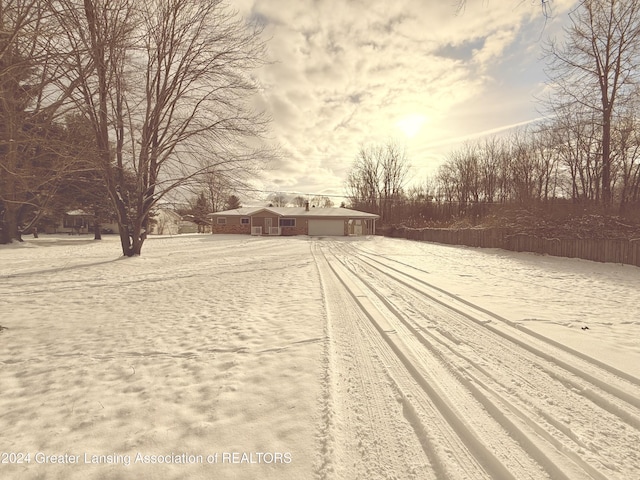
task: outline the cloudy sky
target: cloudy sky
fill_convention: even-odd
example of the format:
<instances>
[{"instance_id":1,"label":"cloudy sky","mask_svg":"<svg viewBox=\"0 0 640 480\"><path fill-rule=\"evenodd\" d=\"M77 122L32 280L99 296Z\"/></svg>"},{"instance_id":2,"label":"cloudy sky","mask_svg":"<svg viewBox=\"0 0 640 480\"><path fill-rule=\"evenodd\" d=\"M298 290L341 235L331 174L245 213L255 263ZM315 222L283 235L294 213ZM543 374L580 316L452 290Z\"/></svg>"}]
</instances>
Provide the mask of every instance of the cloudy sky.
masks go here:
<instances>
[{"instance_id":1,"label":"cloudy sky","mask_svg":"<svg viewBox=\"0 0 640 480\"><path fill-rule=\"evenodd\" d=\"M260 188L265 190L343 196L346 177L361 145L380 144L392 140L404 146L413 169L411 178L419 180L435 172L445 155L465 140L536 120L540 115L534 96L540 93L546 81L540 57L545 38L558 33L574 0L552 0L553 16L546 20L538 0L468 0L465 9L457 13L455 0L229 0L239 13L264 24L271 62L258 73L264 90L257 104L272 117L271 136L280 147L281 157L266 173Z\"/></svg>"}]
</instances>

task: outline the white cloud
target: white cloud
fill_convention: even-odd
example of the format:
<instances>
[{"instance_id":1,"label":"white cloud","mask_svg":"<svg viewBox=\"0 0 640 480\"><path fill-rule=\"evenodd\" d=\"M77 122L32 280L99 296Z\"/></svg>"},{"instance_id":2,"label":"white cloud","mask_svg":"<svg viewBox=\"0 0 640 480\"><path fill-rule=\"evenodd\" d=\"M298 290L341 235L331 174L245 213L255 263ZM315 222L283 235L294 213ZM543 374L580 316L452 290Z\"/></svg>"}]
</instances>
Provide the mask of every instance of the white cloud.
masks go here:
<instances>
[{"instance_id":1,"label":"white cloud","mask_svg":"<svg viewBox=\"0 0 640 480\"><path fill-rule=\"evenodd\" d=\"M319 189L339 192L360 144L384 141L393 136L406 141L412 163L421 165L438 161L431 147L446 138L466 137L480 131L529 120L537 115L529 93L539 86L541 79L537 40L528 38L545 27L540 8L527 2L490 2L469 0L464 11L456 16L454 3L418 0L395 1L323 0L236 0L234 4L244 15L258 18L265 23L271 62L258 73L265 90L257 103L273 117L272 134L282 147L282 157L273 170L265 172L266 183L312 193ZM412 138L404 135L397 122L407 118L427 118ZM536 69L532 85L525 85L529 69ZM571 1L555 0L559 10L566 9Z\"/></svg>"}]
</instances>

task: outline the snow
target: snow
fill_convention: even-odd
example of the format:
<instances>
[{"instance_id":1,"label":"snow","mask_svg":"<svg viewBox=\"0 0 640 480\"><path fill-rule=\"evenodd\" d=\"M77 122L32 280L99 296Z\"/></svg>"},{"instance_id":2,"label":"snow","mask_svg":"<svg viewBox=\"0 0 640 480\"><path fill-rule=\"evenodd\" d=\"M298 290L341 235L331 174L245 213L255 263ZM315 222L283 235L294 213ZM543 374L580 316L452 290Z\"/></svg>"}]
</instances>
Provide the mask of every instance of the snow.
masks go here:
<instances>
[{"instance_id":1,"label":"snow","mask_svg":"<svg viewBox=\"0 0 640 480\"><path fill-rule=\"evenodd\" d=\"M640 459L636 446L640 438L640 343L638 312L640 268L501 251L447 246L376 237L353 239L192 235L148 238L141 257L119 257L119 238L107 235L97 242L86 236L45 235L0 249L0 373L0 479L135 479L489 478L504 474L519 478L640 478ZM466 338L463 314L468 315L478 333ZM416 294L395 281L393 275L424 290ZM533 336L529 331L559 343L560 349ZM587 418L577 409L603 418ZM443 305L425 300L430 294Z\"/></svg>"},{"instance_id":2,"label":"snow","mask_svg":"<svg viewBox=\"0 0 640 480\"><path fill-rule=\"evenodd\" d=\"M425 271L424 277L450 292L533 330L640 378L640 319L638 315L640 300L640 268L626 265L607 264L589 261L494 249L486 249L376 238L376 241L361 247L366 251L382 254Z\"/></svg>"},{"instance_id":3,"label":"snow","mask_svg":"<svg viewBox=\"0 0 640 480\"><path fill-rule=\"evenodd\" d=\"M316 270L305 242L295 240L268 250L263 243L248 244L246 238L222 239L205 236L151 239L145 243L144 256L128 259L118 257L119 242L115 236L98 243L64 237L58 243L45 236L40 240L32 240L23 248L0 249L2 269L0 307L2 324L0 363L2 451L32 452L32 463L23 467L0 465L0 478L121 478L121 465L76 466L34 465L35 452L51 454L147 454L152 455L181 454L204 455L204 465L133 465L125 470L134 478L239 478L308 477L314 458L314 422L319 394L319 370L324 317ZM206 455L225 452L290 454L290 464L206 464Z\"/></svg>"}]
</instances>

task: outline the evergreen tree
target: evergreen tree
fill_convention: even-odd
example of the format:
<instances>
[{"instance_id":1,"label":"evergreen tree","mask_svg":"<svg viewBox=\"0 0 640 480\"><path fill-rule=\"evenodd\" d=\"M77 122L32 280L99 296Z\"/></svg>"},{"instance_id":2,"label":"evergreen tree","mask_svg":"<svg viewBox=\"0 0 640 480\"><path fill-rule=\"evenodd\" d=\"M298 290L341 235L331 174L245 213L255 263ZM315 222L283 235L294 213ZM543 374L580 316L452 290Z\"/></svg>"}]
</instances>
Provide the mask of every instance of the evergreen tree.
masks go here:
<instances>
[{"instance_id":1,"label":"evergreen tree","mask_svg":"<svg viewBox=\"0 0 640 480\"><path fill-rule=\"evenodd\" d=\"M225 206L225 210L229 210L241 208L241 204L239 199L236 195L231 195L228 199L226 204Z\"/></svg>"},{"instance_id":2,"label":"evergreen tree","mask_svg":"<svg viewBox=\"0 0 640 480\"><path fill-rule=\"evenodd\" d=\"M205 229L205 226L209 224L209 221L207 217L208 213L210 213L209 204L203 191L197 198L195 202L190 211L190 215L193 219L194 223L196 223L198 227L198 233L204 233Z\"/></svg>"}]
</instances>

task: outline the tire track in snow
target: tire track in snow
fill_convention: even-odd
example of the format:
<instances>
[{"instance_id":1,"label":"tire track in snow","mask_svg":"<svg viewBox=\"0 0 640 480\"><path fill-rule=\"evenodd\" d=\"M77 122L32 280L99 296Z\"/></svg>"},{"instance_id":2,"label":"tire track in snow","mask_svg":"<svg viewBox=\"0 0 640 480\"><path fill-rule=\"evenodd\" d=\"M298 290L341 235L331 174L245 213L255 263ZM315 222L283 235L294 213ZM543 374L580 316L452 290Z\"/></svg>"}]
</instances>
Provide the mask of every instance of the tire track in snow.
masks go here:
<instances>
[{"instance_id":1,"label":"tire track in snow","mask_svg":"<svg viewBox=\"0 0 640 480\"><path fill-rule=\"evenodd\" d=\"M426 394L427 401L433 404L442 418L450 427L484 471L492 478L550 478L559 479L580 478L561 469L542 452L536 451L537 455L530 456L530 442L523 446L518 443L527 436L521 435L516 440L510 435L511 431L504 429L504 424L487 414L486 410L491 410L490 402L484 396L480 397L472 385L460 381L458 373L450 368L437 354L429 349L424 350L425 344L417 345L412 333L408 333L402 324L402 314L381 298L383 305L378 307L385 315L387 319L393 319L394 328L386 332L380 326L379 331L398 357ZM370 285L352 269L350 272L337 273L343 280L350 274L355 276L368 289L372 291ZM424 403L415 401L418 397L415 391L409 397L414 397L413 406L420 409ZM459 478L448 473L445 478ZM546 466L546 474L541 465Z\"/></svg>"},{"instance_id":2,"label":"tire track in snow","mask_svg":"<svg viewBox=\"0 0 640 480\"><path fill-rule=\"evenodd\" d=\"M409 268L418 272L427 273L419 269L414 266L380 254L363 249L351 247L350 254L356 254L363 258L367 259L401 274L418 283L433 290L430 296L433 300L440 302L442 298L446 298L450 302L455 302L473 309L476 315L486 314L490 317L489 321L496 320L518 329L524 333L551 346L558 348L575 357L578 357L603 369L615 376L620 377L640 387L640 379L626 372L617 369L605 363L593 358L554 340L544 336L516 322L511 321L495 313L483 308L429 282L427 282L415 276L402 271L398 266ZM381 261L380 258L384 258L385 262ZM393 262L394 266L388 265Z\"/></svg>"},{"instance_id":3,"label":"tire track in snow","mask_svg":"<svg viewBox=\"0 0 640 480\"><path fill-rule=\"evenodd\" d=\"M479 428L487 427L490 432L484 432L483 439L469 424L469 420L458 413L459 408L468 408L481 415L483 406L466 397L470 396L467 391L456 397L463 405L452 405L436 378L426 374L423 361L417 358L412 349L406 347L386 321L392 315L386 310L383 315L374 305L370 304L360 287L353 282L358 280L348 275L335 259L328 260L322 259L321 263L327 262L330 272L323 274L324 278L335 276L332 282L340 281L368 321L363 324L366 335L365 339L374 347L368 351L369 355L379 355L383 360L390 380L400 395L404 415L413 430L413 434L422 446L425 456L431 461L433 472L439 478L455 479L460 478L548 478L542 470L514 440L499 431L499 424L484 421ZM484 444L490 440L493 446L499 445L499 456ZM367 373L357 369L354 374L367 379ZM405 478L394 474L391 478ZM354 339L353 346L359 346ZM381 478L376 476L366 478Z\"/></svg>"},{"instance_id":4,"label":"tire track in snow","mask_svg":"<svg viewBox=\"0 0 640 480\"><path fill-rule=\"evenodd\" d=\"M431 285L377 260L365 263L360 253L339 245L348 252L352 268L362 267L361 276L370 275L378 282L394 283L389 290L376 292L384 301L385 295L391 299L397 310L406 310L410 316L424 318L409 327L422 343L437 347L442 360L458 366L460 377L495 417L499 417L504 427L531 451L548 468L553 469L554 462L565 463L563 456L570 460L592 478L628 478L639 473L640 465L636 446L640 438L637 402L640 395L634 383L612 375L609 368L601 368L599 362L590 363L582 356L571 358L570 352L530 337L517 330L506 332L504 327L497 328L482 317L492 312L476 311L475 319L466 307L463 311L440 298L432 298L442 291L424 293L420 287ZM539 393L540 381L546 375L549 380L546 384L550 391ZM482 342L472 340L492 338L491 348L480 349ZM432 319L439 316L447 319L446 327L439 326ZM555 460L547 459L542 455L546 449ZM513 360L519 358L519 367L513 368ZM516 384L509 385L510 375ZM429 310L427 316L418 310ZM449 302L455 303L452 295ZM523 368L524 374L516 368Z\"/></svg>"},{"instance_id":5,"label":"tire track in snow","mask_svg":"<svg viewBox=\"0 0 640 480\"><path fill-rule=\"evenodd\" d=\"M540 357L557 364L565 370L581 378L586 382L640 410L640 379L628 374L559 343L461 298L425 281L394 268L378 260L367 258L378 264L378 266L366 261L368 266L399 282L410 289L465 317L504 338ZM635 415L626 415L617 407L593 392L584 392L593 396L593 400L600 403L604 409L613 409L612 413L623 416L633 427L640 428L640 418ZM503 329L494 324L496 320L512 328ZM598 375L589 374L588 370L598 370ZM574 386L570 379L563 377L563 381ZM392 270L392 275L384 271L380 266ZM397 273L405 279L400 279ZM635 394L629 392L635 390Z\"/></svg>"},{"instance_id":6,"label":"tire track in snow","mask_svg":"<svg viewBox=\"0 0 640 480\"><path fill-rule=\"evenodd\" d=\"M323 294L328 311L323 405L322 422L319 433L321 448L320 458L317 463L317 476L322 479L334 479L351 478L375 479L382 478L427 480L437 478L424 455L418 439L407 436L408 427L397 423L397 417L402 408L387 380L384 372L367 343L359 341L362 335L362 319L358 318L357 310L350 307L350 298L336 283L322 254L312 246L312 251L321 277Z\"/></svg>"}]
</instances>

